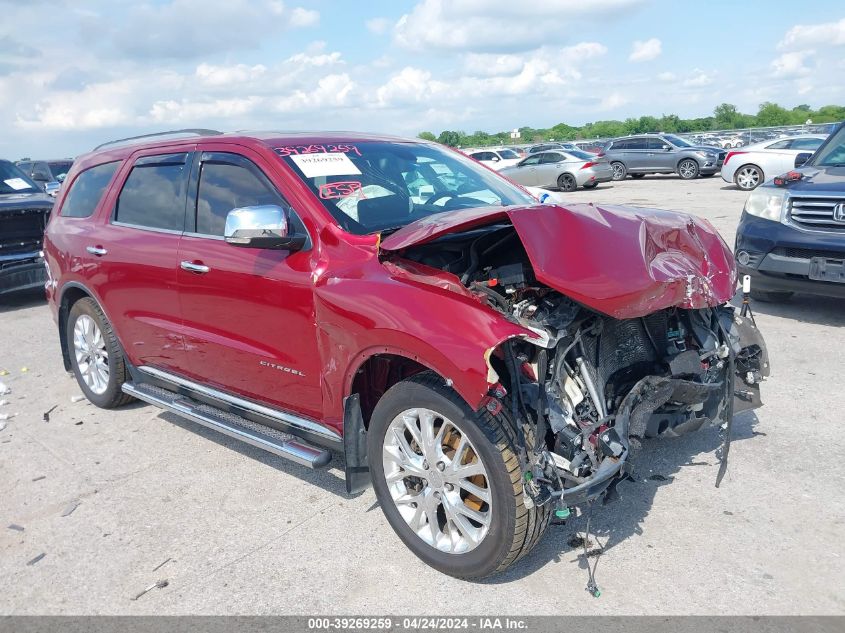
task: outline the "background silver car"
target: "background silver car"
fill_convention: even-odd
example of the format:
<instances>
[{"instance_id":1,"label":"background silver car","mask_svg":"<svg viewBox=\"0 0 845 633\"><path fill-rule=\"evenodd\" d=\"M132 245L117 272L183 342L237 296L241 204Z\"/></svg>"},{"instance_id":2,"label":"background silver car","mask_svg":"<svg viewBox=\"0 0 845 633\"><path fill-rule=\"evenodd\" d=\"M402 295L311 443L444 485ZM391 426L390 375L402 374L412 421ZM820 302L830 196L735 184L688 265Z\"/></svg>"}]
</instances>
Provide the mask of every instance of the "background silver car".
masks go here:
<instances>
[{"instance_id":1,"label":"background silver car","mask_svg":"<svg viewBox=\"0 0 845 633\"><path fill-rule=\"evenodd\" d=\"M500 174L520 185L538 187L556 187L563 191L572 191L579 187L592 188L603 182L607 182L613 180L613 170L604 158L578 150L554 150L530 155L514 166L501 169Z\"/></svg>"}]
</instances>

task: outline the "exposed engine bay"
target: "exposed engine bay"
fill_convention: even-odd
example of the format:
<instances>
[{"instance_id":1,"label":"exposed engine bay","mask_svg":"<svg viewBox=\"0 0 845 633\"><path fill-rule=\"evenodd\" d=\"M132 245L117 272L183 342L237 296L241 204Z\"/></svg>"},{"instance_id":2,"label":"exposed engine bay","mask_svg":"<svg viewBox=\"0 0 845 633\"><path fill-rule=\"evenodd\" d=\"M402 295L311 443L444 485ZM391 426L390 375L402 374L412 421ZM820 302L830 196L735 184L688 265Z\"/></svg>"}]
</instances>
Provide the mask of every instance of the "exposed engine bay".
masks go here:
<instances>
[{"instance_id":1,"label":"exposed engine bay","mask_svg":"<svg viewBox=\"0 0 845 633\"><path fill-rule=\"evenodd\" d=\"M586 307L536 280L528 255L511 223L501 223L455 234L403 250L400 258L455 275L474 297L535 334L531 337L513 338L491 352L488 361L494 381L484 407L495 414L504 411L515 424L520 445L526 495L535 504L555 503L565 509L613 493L616 484L630 473L628 457L641 438L681 435L715 422L721 425L725 438L722 459L726 458L733 412L760 406L759 383L770 371L765 346L752 320L739 316L731 305L691 309L673 307L635 318L617 319Z\"/></svg>"}]
</instances>

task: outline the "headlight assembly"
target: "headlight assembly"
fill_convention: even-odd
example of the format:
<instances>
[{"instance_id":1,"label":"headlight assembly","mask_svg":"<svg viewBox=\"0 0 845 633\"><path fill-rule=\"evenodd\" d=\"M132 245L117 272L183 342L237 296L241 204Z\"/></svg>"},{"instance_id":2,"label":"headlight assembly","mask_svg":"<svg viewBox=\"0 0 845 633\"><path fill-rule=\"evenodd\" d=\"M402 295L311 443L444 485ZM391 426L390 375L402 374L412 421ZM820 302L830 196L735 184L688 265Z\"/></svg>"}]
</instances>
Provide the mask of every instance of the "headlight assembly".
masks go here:
<instances>
[{"instance_id":1,"label":"headlight assembly","mask_svg":"<svg viewBox=\"0 0 845 633\"><path fill-rule=\"evenodd\" d=\"M766 187L760 187L750 193L746 201L744 209L748 214L775 221L781 221L785 204L787 198L785 190Z\"/></svg>"}]
</instances>

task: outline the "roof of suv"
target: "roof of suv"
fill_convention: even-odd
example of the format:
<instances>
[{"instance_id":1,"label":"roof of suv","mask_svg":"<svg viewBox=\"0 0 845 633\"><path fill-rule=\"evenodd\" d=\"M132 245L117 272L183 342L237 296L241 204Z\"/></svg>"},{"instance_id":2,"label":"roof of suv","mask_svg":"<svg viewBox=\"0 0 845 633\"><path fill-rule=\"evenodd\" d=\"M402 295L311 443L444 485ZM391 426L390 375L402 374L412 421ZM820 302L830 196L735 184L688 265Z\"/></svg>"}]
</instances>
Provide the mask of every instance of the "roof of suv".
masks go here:
<instances>
[{"instance_id":1,"label":"roof of suv","mask_svg":"<svg viewBox=\"0 0 845 633\"><path fill-rule=\"evenodd\" d=\"M78 157L73 167L83 170L94 165L117 160L124 160L137 151L160 148L164 150L175 145L182 145L210 141L238 145L263 145L270 148L275 148L292 144L299 145L344 144L356 142L380 142L429 143L422 139L412 139L390 135L345 131L240 131L228 133L216 133L210 130L205 134L198 134L190 136L173 137L151 136L147 139L140 137L111 142Z\"/></svg>"}]
</instances>

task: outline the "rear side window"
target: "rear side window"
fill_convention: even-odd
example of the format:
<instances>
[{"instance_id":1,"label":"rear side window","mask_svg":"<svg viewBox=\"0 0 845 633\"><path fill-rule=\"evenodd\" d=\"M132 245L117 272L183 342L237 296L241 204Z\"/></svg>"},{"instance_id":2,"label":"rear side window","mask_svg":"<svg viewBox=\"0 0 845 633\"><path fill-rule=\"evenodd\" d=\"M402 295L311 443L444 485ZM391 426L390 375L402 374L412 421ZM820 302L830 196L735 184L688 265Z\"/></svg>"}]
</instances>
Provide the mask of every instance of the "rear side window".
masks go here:
<instances>
[{"instance_id":1,"label":"rear side window","mask_svg":"<svg viewBox=\"0 0 845 633\"><path fill-rule=\"evenodd\" d=\"M142 227L180 231L184 230L189 153L143 157L136 162L125 183L118 199L115 214L115 221Z\"/></svg>"},{"instance_id":2,"label":"rear side window","mask_svg":"<svg viewBox=\"0 0 845 633\"><path fill-rule=\"evenodd\" d=\"M121 161L116 161L95 166L78 174L64 200L60 213L64 217L86 218L91 216L96 208L107 186L111 180Z\"/></svg>"},{"instance_id":3,"label":"rear side window","mask_svg":"<svg viewBox=\"0 0 845 633\"><path fill-rule=\"evenodd\" d=\"M822 139L811 138L809 139L794 139L790 147L792 149L798 149L815 150L819 148L822 142Z\"/></svg>"},{"instance_id":4,"label":"rear side window","mask_svg":"<svg viewBox=\"0 0 845 633\"><path fill-rule=\"evenodd\" d=\"M203 162L200 178L197 201L196 232L200 234L223 236L226 218L229 212L236 208L261 205L270 205L283 206L284 202L279 194L274 191L264 180L251 170L243 166L226 163Z\"/></svg>"}]
</instances>

